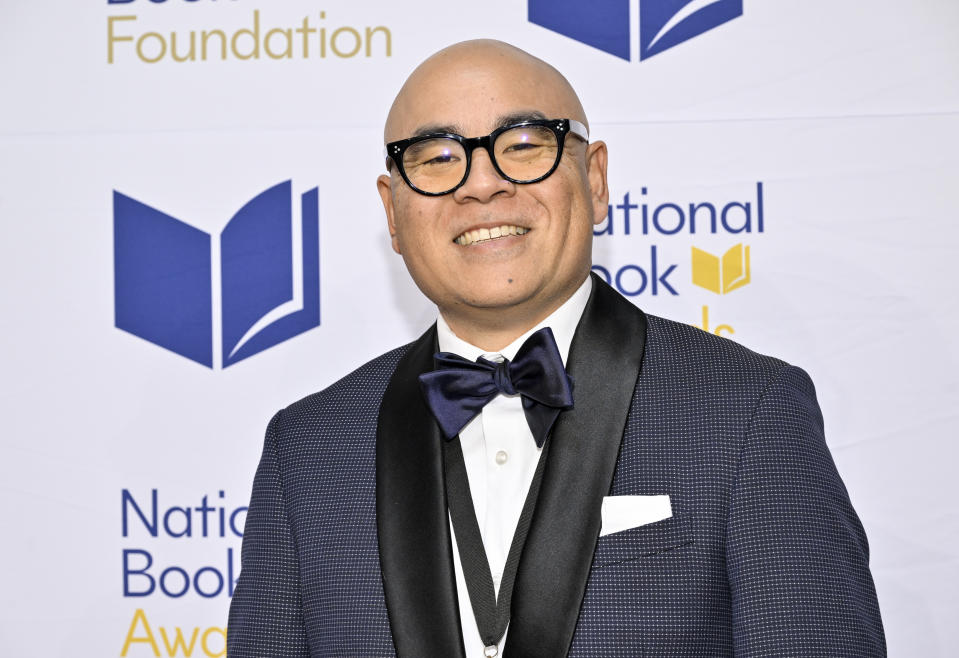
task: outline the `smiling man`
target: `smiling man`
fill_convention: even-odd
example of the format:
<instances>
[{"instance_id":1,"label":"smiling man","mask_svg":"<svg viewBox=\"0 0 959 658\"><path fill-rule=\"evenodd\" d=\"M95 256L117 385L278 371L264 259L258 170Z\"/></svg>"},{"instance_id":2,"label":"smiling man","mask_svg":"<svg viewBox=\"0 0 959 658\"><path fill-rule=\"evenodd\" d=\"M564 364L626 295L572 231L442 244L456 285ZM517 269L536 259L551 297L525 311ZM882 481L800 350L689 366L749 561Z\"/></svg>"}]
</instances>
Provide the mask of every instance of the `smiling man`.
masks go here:
<instances>
[{"instance_id":1,"label":"smiling man","mask_svg":"<svg viewBox=\"0 0 959 658\"><path fill-rule=\"evenodd\" d=\"M505 45L484 42L459 45L434 55L412 74L397 96L386 122L386 143L412 137L413 144L402 144L402 158L390 154L392 175L377 180L386 211L394 249L403 256L416 285L434 302L455 334L485 350L499 350L559 308L586 279L591 266L592 225L603 220L607 214L606 149L602 142L588 144L586 115L571 85L551 66ZM422 136L439 133L473 136L495 134L495 147L468 150L453 140L421 140ZM418 178L431 187L427 196L410 188ZM456 145L444 163L435 162L445 145ZM516 170L513 178L540 181L524 185L508 180L511 168ZM554 134L552 122L568 118L568 125ZM543 126L522 125L533 121L547 124ZM502 131L519 123L520 129Z\"/></svg>"},{"instance_id":2,"label":"smiling man","mask_svg":"<svg viewBox=\"0 0 959 658\"><path fill-rule=\"evenodd\" d=\"M393 245L419 288L439 309L437 321L420 339L369 362L329 388L279 411L270 423L247 517L240 578L229 615L229 656L500 656L883 656L885 645L863 531L827 449L812 383L801 370L685 325L646 315L590 274L592 227L607 214L606 145L591 141L584 109L566 79L548 64L500 41L472 41L450 46L422 63L402 87L388 115L385 134L388 173L377 180Z\"/></svg>"}]
</instances>

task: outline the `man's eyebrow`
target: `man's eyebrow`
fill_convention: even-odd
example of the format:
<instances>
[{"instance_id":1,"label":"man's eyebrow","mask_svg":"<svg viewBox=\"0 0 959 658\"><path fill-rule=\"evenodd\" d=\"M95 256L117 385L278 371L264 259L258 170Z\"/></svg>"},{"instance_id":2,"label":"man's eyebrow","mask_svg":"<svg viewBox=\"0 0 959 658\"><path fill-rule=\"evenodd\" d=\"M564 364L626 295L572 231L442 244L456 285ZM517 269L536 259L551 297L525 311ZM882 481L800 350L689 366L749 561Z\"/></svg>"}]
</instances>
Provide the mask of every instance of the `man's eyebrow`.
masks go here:
<instances>
[{"instance_id":1,"label":"man's eyebrow","mask_svg":"<svg viewBox=\"0 0 959 658\"><path fill-rule=\"evenodd\" d=\"M426 135L445 133L450 134L460 134L460 127L455 124L426 124L417 128L411 137L418 137Z\"/></svg>"},{"instance_id":2,"label":"man's eyebrow","mask_svg":"<svg viewBox=\"0 0 959 658\"><path fill-rule=\"evenodd\" d=\"M525 111L513 113L503 116L498 119L496 127L499 128L515 124L529 121L546 120L548 117L539 111L532 110L528 111Z\"/></svg>"}]
</instances>

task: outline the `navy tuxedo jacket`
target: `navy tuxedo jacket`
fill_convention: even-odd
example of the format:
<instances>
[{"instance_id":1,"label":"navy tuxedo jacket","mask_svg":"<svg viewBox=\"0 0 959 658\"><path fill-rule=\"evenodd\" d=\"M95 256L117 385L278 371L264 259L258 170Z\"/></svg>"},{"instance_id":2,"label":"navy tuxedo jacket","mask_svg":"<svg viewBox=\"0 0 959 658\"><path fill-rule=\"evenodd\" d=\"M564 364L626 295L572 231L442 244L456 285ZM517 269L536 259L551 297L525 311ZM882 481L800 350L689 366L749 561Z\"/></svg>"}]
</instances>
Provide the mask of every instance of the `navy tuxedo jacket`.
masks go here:
<instances>
[{"instance_id":1,"label":"navy tuxedo jacket","mask_svg":"<svg viewBox=\"0 0 959 658\"><path fill-rule=\"evenodd\" d=\"M692 327L645 315L595 277L593 291L573 341L567 365L575 384L575 408L562 413L555 425L537 506L519 566L505 651L506 658L701 656L885 656L885 643L864 533L828 451L812 383L803 371ZM231 606L228 630L228 656L264 658L295 656L456 658L463 655L445 494L439 429L423 402L416 376L431 368L437 339L433 328L415 342L381 356L329 387L282 410L270 422L254 485L242 548L242 569ZM669 494L674 516L666 520L599 537L603 496Z\"/></svg>"}]
</instances>

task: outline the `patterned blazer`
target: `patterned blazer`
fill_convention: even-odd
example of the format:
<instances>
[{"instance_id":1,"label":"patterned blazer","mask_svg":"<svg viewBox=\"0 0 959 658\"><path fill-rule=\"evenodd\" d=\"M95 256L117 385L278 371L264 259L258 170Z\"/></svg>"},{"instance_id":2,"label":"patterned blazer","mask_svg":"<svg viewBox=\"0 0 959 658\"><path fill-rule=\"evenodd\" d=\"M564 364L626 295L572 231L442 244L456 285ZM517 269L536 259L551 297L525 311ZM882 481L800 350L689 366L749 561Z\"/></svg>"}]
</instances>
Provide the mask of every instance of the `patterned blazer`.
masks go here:
<instances>
[{"instance_id":1,"label":"patterned blazer","mask_svg":"<svg viewBox=\"0 0 959 658\"><path fill-rule=\"evenodd\" d=\"M822 420L811 381L803 371L694 328L644 314L594 276L593 291L573 341L567 366L575 384L575 404L555 424L537 506L519 566L504 656L515 658L797 656L884 657L883 629L868 561L868 543L824 441ZM434 327L418 340L377 358L326 389L280 411L270 422L254 485L243 542L241 573L230 609L227 652L231 658L404 656L427 658L463 657L445 495L439 430L422 400L415 376L431 368L436 339ZM674 515L666 520L599 537L603 496L669 494Z\"/></svg>"}]
</instances>

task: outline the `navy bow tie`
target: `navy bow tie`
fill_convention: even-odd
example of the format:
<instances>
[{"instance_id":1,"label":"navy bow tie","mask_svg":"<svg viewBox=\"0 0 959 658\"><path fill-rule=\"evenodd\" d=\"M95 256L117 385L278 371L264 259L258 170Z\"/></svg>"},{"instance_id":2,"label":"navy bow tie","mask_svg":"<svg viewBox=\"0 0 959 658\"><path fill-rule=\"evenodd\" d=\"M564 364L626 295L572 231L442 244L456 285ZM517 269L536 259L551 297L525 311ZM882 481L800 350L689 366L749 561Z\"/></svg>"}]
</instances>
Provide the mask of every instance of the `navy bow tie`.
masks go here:
<instances>
[{"instance_id":1,"label":"navy bow tie","mask_svg":"<svg viewBox=\"0 0 959 658\"><path fill-rule=\"evenodd\" d=\"M537 445L541 447L561 410L572 408L572 380L567 374L550 328L546 327L531 334L518 351L514 361L493 362L481 357L472 362L452 353L440 352L434 355L436 370L420 375L419 379L426 401L446 438L451 440L471 420L482 411L484 406L499 394L510 395L520 394L527 421Z\"/></svg>"}]
</instances>

